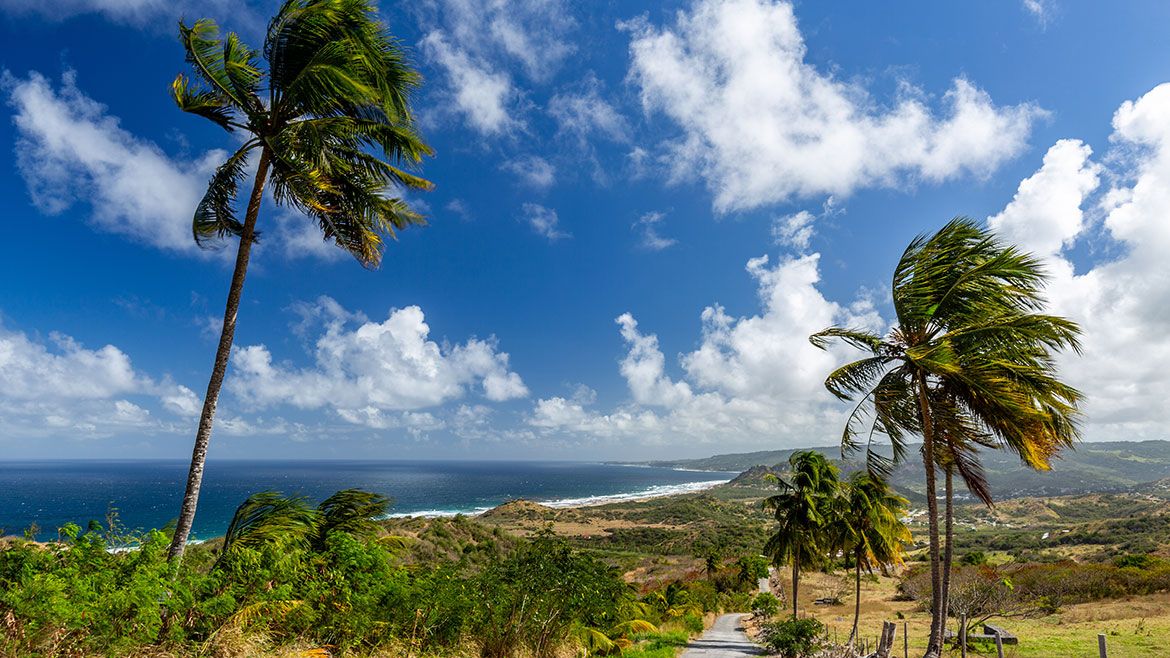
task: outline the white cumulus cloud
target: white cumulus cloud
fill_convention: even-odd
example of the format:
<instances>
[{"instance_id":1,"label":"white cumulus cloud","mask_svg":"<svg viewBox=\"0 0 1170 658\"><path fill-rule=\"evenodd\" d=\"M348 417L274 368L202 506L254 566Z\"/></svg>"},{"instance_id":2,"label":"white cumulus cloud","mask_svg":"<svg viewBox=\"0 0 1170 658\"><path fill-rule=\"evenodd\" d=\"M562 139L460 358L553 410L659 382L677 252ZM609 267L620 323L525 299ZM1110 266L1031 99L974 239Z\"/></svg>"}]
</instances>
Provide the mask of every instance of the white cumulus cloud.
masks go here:
<instances>
[{"instance_id":1,"label":"white cumulus cloud","mask_svg":"<svg viewBox=\"0 0 1170 658\"><path fill-rule=\"evenodd\" d=\"M634 223L632 228L639 231L641 235L640 246L652 251L661 251L677 244L677 240L661 235L658 228L666 214L658 210L642 214Z\"/></svg>"},{"instance_id":2,"label":"white cumulus cloud","mask_svg":"<svg viewBox=\"0 0 1170 658\"><path fill-rule=\"evenodd\" d=\"M159 29L173 30L177 16L189 16L193 20L205 16L227 21L230 28L236 30L255 30L263 26L263 19L249 4L235 0L55 0L51 2L43 2L36 0L0 0L0 10L17 15L34 14L51 21L60 21L82 15L93 14L100 15L113 22L141 26L149 26Z\"/></svg>"},{"instance_id":3,"label":"white cumulus cloud","mask_svg":"<svg viewBox=\"0 0 1170 658\"><path fill-rule=\"evenodd\" d=\"M260 407L283 404L303 409L331 409L348 422L376 427L420 426L419 417L410 417L397 412L415 411L465 397L473 388L485 399L498 402L527 396L528 390L518 374L510 370L507 354L499 351L494 339L471 339L455 345L441 345L430 338L430 329L419 306L394 309L383 322L359 320L349 313L323 313L325 331L315 342L312 366L302 367L276 362L265 345L243 346L232 357L234 376L228 381L230 390L249 405ZM332 307L337 303L325 297L319 302Z\"/></svg>"},{"instance_id":4,"label":"white cumulus cloud","mask_svg":"<svg viewBox=\"0 0 1170 658\"><path fill-rule=\"evenodd\" d=\"M1170 272L1165 263L1170 245L1170 127L1170 84L1161 84L1137 100L1124 102L1114 115L1111 141L1117 151L1095 163L1090 147L1078 140L1060 140L1049 149L1039 170L1021 183L1012 201L988 222L1004 236L1043 257L1052 279L1048 293L1053 311L1079 322L1083 330L1083 356L1065 355L1060 362L1069 381L1086 393L1086 438L1098 440L1165 438L1170 415L1170 326ZM1071 249L1088 244L1100 251L1118 254L1087 266L1075 262Z\"/></svg>"},{"instance_id":5,"label":"white cumulus cloud","mask_svg":"<svg viewBox=\"0 0 1170 658\"><path fill-rule=\"evenodd\" d=\"M629 140L631 130L627 120L603 95L603 87L596 75L591 73L583 80L578 89L562 91L549 100L548 111L558 123L558 133L574 137L580 147L587 146L595 134L611 141L621 143Z\"/></svg>"},{"instance_id":6,"label":"white cumulus cloud","mask_svg":"<svg viewBox=\"0 0 1170 658\"><path fill-rule=\"evenodd\" d=\"M544 190L556 183L556 170L555 166L543 158L535 155L529 155L506 161L500 168L516 176L519 181L535 189Z\"/></svg>"},{"instance_id":7,"label":"white cumulus cloud","mask_svg":"<svg viewBox=\"0 0 1170 658\"><path fill-rule=\"evenodd\" d=\"M87 348L71 337L60 333L51 333L47 342L0 326L0 438L61 436L64 430L73 438L107 436L117 431L169 431L168 418L156 419L148 409L130 399L157 402L174 416L187 418L196 414L199 400L190 389L167 380L159 382L135 369L129 356L116 346L108 345L95 349Z\"/></svg>"},{"instance_id":8,"label":"white cumulus cloud","mask_svg":"<svg viewBox=\"0 0 1170 658\"><path fill-rule=\"evenodd\" d=\"M622 24L631 33L629 78L639 86L645 112L662 114L677 124L682 134L662 146L661 158L675 181L697 177L708 182L718 212L735 211L822 194L845 196L858 188L897 185L907 181L941 181L965 174L985 176L1023 149L1033 120L1041 112L1031 104L997 107L986 93L964 78L957 78L943 97L941 112L932 110L922 92L905 83L892 107L880 107L861 86L838 80L805 61L806 49L791 3L781 0L698 0L687 10L678 13L675 24L657 27L644 18Z\"/></svg>"},{"instance_id":9,"label":"white cumulus cloud","mask_svg":"<svg viewBox=\"0 0 1170 658\"><path fill-rule=\"evenodd\" d=\"M631 401L607 412L591 408L590 401L553 397L536 401L528 422L545 433L569 433L585 437L658 443L719 443L726 446L747 447L767 441L771 445L804 445L829 442L842 423L842 408L823 391L823 377L848 356L844 351L824 352L810 345L807 336L834 323L882 330L882 321L869 303L862 301L846 306L827 300L818 289L818 254L786 259L771 267L766 256L750 260L746 268L757 285L761 309L756 315L733 317L719 304L706 308L701 315L702 335L696 350L678 355L675 367L680 373L674 376L656 335L642 332L631 313L616 318L627 353L618 366L631 395Z\"/></svg>"},{"instance_id":10,"label":"white cumulus cloud","mask_svg":"<svg viewBox=\"0 0 1170 658\"><path fill-rule=\"evenodd\" d=\"M507 72L494 70L486 62L477 59L467 52L451 44L442 31L432 31L423 40L422 45L425 53L446 72L456 106L470 125L482 133L490 135L508 131L520 125L509 106L514 102L516 93Z\"/></svg>"},{"instance_id":11,"label":"white cumulus cloud","mask_svg":"<svg viewBox=\"0 0 1170 658\"><path fill-rule=\"evenodd\" d=\"M153 142L127 131L106 107L78 89L75 72L65 72L58 87L36 71L21 79L5 71L0 78L0 85L14 111L16 164L36 208L47 215L60 215L77 205L90 208L90 222L96 229L168 251L189 255L229 258L235 250L208 251L198 247L191 236L192 216L217 165L228 155L217 148L194 158L171 157ZM259 253L277 253L289 258L310 257L332 261L346 259L346 254L332 243L323 241L317 224L300 213L284 209L270 215L262 209L259 228L267 237L260 242ZM271 209L271 197L264 202ZM266 225L271 218L271 231Z\"/></svg>"}]
</instances>

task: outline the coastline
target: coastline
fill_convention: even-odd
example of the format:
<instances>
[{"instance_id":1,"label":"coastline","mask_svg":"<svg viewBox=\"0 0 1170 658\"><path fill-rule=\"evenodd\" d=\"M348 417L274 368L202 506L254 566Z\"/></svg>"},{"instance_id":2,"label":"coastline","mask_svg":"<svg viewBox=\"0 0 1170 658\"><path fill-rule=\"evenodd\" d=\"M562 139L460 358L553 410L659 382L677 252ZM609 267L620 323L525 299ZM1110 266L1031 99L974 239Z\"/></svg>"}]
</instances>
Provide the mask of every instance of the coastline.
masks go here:
<instances>
[{"instance_id":1,"label":"coastline","mask_svg":"<svg viewBox=\"0 0 1170 658\"><path fill-rule=\"evenodd\" d=\"M468 510L425 510L387 514L384 519L435 518L448 518L462 515L464 516L477 517L504 504L518 500L523 500L554 509L572 509L594 507L615 503L636 502L705 491L730 481L737 475L729 472L727 479L721 479L670 485L658 485L646 488L639 491L571 498L549 500L517 499L502 502L496 505L478 507Z\"/></svg>"},{"instance_id":2,"label":"coastline","mask_svg":"<svg viewBox=\"0 0 1170 658\"><path fill-rule=\"evenodd\" d=\"M684 472L666 468L623 468L602 462L532 461L472 462L445 460L424 462L405 460L334 461L329 463L278 461L219 462L205 484L206 493L190 540L209 540L223 535L238 504L256 491L273 491L317 501L345 488L360 488L381 493L396 502L385 518L476 516L518 498L563 508L623 502L702 490L729 480L736 474L722 471ZM97 463L81 460L64 460L27 465L0 461L0 487L11 494L0 501L0 528L19 533L19 529L36 528L42 538L51 537L55 529L72 522L84 528L90 519L106 519L112 509L117 510L119 527L132 531L164 527L177 505L188 466L181 461L135 460Z\"/></svg>"}]
</instances>

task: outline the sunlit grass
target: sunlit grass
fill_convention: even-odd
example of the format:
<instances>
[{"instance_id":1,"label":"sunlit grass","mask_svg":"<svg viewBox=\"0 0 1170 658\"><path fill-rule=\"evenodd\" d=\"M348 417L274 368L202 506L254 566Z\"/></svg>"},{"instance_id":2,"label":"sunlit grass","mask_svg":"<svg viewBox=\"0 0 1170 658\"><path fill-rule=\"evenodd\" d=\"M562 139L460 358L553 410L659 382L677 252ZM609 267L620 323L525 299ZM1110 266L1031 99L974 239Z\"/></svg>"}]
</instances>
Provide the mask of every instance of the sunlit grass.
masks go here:
<instances>
[{"instance_id":1,"label":"sunlit grass","mask_svg":"<svg viewBox=\"0 0 1170 658\"><path fill-rule=\"evenodd\" d=\"M1164 654L1170 643L1170 593L1156 594L1065 606L1056 614L1038 618L997 620L993 621L1019 637L1020 644L1005 646L1005 657L1010 658L1096 657L1098 633L1106 633L1110 658L1145 658ZM922 656L929 631L930 618L927 613L918 611L916 602L894 601L897 579L880 577L877 582L863 582L860 633L873 645L884 621L896 621L898 625L895 656L902 656L904 629L909 630L909 652L911 656ZM801 599L802 614L812 614L827 625L831 637L844 641L849 635L853 611L853 599L851 589L843 598L842 606L814 606L812 600L841 589L841 575L813 574L802 576ZM996 656L994 645L969 646L969 656ZM958 656L960 652L956 649L943 655ZM781 582L786 571L780 570Z\"/></svg>"}]
</instances>

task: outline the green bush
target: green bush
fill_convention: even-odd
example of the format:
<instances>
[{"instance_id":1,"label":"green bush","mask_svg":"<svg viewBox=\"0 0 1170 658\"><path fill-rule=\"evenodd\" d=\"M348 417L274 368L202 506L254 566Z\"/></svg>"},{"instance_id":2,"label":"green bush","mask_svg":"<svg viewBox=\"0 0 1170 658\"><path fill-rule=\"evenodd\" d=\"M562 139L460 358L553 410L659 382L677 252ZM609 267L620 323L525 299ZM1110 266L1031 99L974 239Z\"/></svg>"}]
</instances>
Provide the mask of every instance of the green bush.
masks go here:
<instances>
[{"instance_id":1,"label":"green bush","mask_svg":"<svg viewBox=\"0 0 1170 658\"><path fill-rule=\"evenodd\" d=\"M696 634L703 632L705 628L703 617L699 614L691 613L685 615L678 620L680 624L687 633Z\"/></svg>"},{"instance_id":2,"label":"green bush","mask_svg":"<svg viewBox=\"0 0 1170 658\"><path fill-rule=\"evenodd\" d=\"M972 551L963 555L960 561L961 565L978 566L985 565L988 563L988 559L985 553L981 551Z\"/></svg>"},{"instance_id":3,"label":"green bush","mask_svg":"<svg viewBox=\"0 0 1170 658\"><path fill-rule=\"evenodd\" d=\"M811 617L794 620L787 620L763 624L761 638L768 649L784 658L802 658L812 655L823 647L826 633L826 626L816 619Z\"/></svg>"},{"instance_id":4,"label":"green bush","mask_svg":"<svg viewBox=\"0 0 1170 658\"><path fill-rule=\"evenodd\" d=\"M474 589L474 607L468 628L479 645L484 658L511 657L524 648L536 657L553 656L568 640L575 625L608 630L623 620L619 610L624 602L633 600L631 590L610 567L591 557L573 550L564 542L548 536L542 536L508 558L490 567L477 579Z\"/></svg>"},{"instance_id":5,"label":"green bush","mask_svg":"<svg viewBox=\"0 0 1170 658\"><path fill-rule=\"evenodd\" d=\"M747 593L720 593L707 581L678 582L638 599L615 569L547 534L528 541L492 531L464 518L379 527L370 522L384 510L384 500L365 492L345 491L316 508L299 499L264 493L244 501L226 539L190 547L178 569L167 564L168 535L159 531L130 536L115 528L63 526L56 542L44 545L14 539L0 545L0 656L118 656L161 653L178 656L216 655L230 639L259 633L272 645L329 646L336 655L366 654L410 645L418 656L460 654L473 647L486 657L543 656L578 653L594 638L596 655L610 655L633 634L656 626L670 628L627 649L626 656L667 657L691 634L703 631L703 613L728 608L742 609L751 601Z\"/></svg>"},{"instance_id":6,"label":"green bush","mask_svg":"<svg viewBox=\"0 0 1170 658\"><path fill-rule=\"evenodd\" d=\"M780 602L772 593L758 593L752 601L751 610L757 616L771 619L780 611Z\"/></svg>"}]
</instances>

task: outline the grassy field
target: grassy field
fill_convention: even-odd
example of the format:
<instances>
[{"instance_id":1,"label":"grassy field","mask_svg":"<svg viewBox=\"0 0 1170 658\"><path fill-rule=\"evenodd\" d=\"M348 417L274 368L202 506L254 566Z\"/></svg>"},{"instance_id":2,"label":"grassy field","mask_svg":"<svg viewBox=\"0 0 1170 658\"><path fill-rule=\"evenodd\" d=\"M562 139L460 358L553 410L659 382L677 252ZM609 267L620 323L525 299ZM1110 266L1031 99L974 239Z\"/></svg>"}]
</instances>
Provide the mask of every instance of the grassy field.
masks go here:
<instances>
[{"instance_id":1,"label":"grassy field","mask_svg":"<svg viewBox=\"0 0 1170 658\"><path fill-rule=\"evenodd\" d=\"M1032 619L1014 619L993 621L1021 638L1019 645L1005 647L1005 656L1020 658L1097 657L1097 634L1106 633L1110 658L1146 658L1167 654L1170 647L1170 592L1126 599L1065 606L1058 614ZM896 656L902 656L903 622L908 626L910 656L922 656L929 631L929 615L918 610L915 602L895 600L897 579L880 577L877 582L863 581L860 634L875 643L883 621L890 620L899 623ZM851 588L845 589L845 576L814 573L802 577L800 602L802 614L813 614L830 628L830 635L845 641L851 628L854 602ZM841 606L818 606L813 604L814 599L841 593L843 589L847 592L841 598ZM777 591L789 593L789 571L781 569L775 577ZM994 646L969 649L971 656L995 655ZM946 655L959 656L958 649Z\"/></svg>"}]
</instances>

